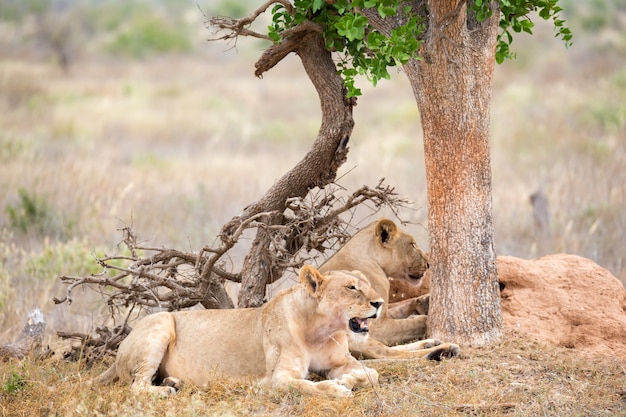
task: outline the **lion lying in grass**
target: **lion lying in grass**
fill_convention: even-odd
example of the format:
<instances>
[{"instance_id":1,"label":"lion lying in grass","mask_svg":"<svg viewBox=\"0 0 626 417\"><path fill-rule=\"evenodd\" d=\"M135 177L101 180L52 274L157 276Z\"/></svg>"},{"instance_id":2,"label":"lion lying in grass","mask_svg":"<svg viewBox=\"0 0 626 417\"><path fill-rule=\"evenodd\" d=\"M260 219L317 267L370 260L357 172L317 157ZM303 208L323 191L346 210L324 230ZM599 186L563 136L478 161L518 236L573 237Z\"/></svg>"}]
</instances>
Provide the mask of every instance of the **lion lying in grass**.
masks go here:
<instances>
[{"instance_id":1,"label":"lion lying in grass","mask_svg":"<svg viewBox=\"0 0 626 417\"><path fill-rule=\"evenodd\" d=\"M348 351L348 334L367 335L369 319L378 317L384 301L360 272L334 271L324 275L312 266L304 266L300 272L300 284L282 291L261 308L159 312L143 318L120 345L115 363L93 382L106 385L116 380L132 383L132 392L148 391L164 395L175 393L184 381L206 389L212 377L255 377L277 389L293 387L307 394L324 394L334 396L349 396L352 388L376 384L378 380L377 372L360 364ZM310 371L325 376L328 380L316 382L304 379ZM162 386L153 386L153 380L162 381Z\"/></svg>"},{"instance_id":2,"label":"lion lying in grass","mask_svg":"<svg viewBox=\"0 0 626 417\"><path fill-rule=\"evenodd\" d=\"M459 355L459 347L454 344L442 344L438 341L430 339L402 345L401 344L425 337L427 328L427 315L413 315L421 304L421 300L415 299L402 301L401 305L395 306L393 311L389 310L389 278L411 281L422 277L428 266L426 255L419 248L411 235L399 229L393 221L386 219L381 219L372 223L357 233L319 268L322 273L334 270L359 270L366 276L374 290L383 296L384 302L380 318L371 322L369 338L363 338L350 334L350 351L354 354L376 359L399 358L419 358L434 359Z\"/></svg>"}]
</instances>

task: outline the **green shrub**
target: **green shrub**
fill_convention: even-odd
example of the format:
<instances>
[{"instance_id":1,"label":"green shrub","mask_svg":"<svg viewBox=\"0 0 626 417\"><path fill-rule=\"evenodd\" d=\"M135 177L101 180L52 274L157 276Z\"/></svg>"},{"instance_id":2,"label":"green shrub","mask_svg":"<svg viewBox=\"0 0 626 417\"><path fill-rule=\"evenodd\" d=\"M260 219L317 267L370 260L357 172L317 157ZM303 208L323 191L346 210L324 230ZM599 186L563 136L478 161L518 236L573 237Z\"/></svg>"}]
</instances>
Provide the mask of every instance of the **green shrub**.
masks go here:
<instances>
[{"instance_id":1,"label":"green shrub","mask_svg":"<svg viewBox=\"0 0 626 417\"><path fill-rule=\"evenodd\" d=\"M24 234L33 228L42 233L47 229L50 223L52 223L55 216L46 199L31 193L24 189L19 189L18 193L19 197L19 202L14 205L9 204L6 209L8 214L11 226L15 230Z\"/></svg>"},{"instance_id":2,"label":"green shrub","mask_svg":"<svg viewBox=\"0 0 626 417\"><path fill-rule=\"evenodd\" d=\"M7 204L6 209L12 229L19 234L28 234L33 233L42 236L46 236L61 239L71 236L75 225L74 221L63 219L48 202L48 200L44 197L20 188L18 191L19 201L14 204Z\"/></svg>"},{"instance_id":3,"label":"green shrub","mask_svg":"<svg viewBox=\"0 0 626 417\"><path fill-rule=\"evenodd\" d=\"M127 27L116 35L114 39L109 45L108 50L114 54L125 55L135 58L142 58L159 53L178 52L186 52L191 50L191 43L190 36L186 33L185 28L177 27L164 19L154 16L139 16L131 21Z\"/></svg>"},{"instance_id":4,"label":"green shrub","mask_svg":"<svg viewBox=\"0 0 626 417\"><path fill-rule=\"evenodd\" d=\"M14 369L11 374L3 384L2 389L6 394L13 394L23 389L27 384L26 377L23 373L19 373Z\"/></svg>"},{"instance_id":5,"label":"green shrub","mask_svg":"<svg viewBox=\"0 0 626 417\"><path fill-rule=\"evenodd\" d=\"M48 240L45 241L43 250L40 253L31 255L25 262L25 273L36 282L40 282L53 280L62 275L67 274L76 274L85 275L98 273L102 271L102 267L95 261L95 256L102 257L104 253L102 250L91 249L86 240L73 239L67 242L60 242L52 243Z\"/></svg>"}]
</instances>

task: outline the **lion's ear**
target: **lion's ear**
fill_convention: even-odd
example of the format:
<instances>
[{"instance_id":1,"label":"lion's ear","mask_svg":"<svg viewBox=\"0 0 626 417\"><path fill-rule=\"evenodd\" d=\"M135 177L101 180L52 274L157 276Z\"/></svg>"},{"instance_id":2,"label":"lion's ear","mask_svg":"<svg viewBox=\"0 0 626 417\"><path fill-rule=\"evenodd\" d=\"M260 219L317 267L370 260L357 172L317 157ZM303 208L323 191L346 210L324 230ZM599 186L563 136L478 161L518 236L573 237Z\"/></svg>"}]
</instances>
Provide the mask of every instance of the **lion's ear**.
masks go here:
<instances>
[{"instance_id":1,"label":"lion's ear","mask_svg":"<svg viewBox=\"0 0 626 417\"><path fill-rule=\"evenodd\" d=\"M299 276L300 280L305 286L307 290L311 295L315 295L321 286L324 280L323 275L314 267L310 265L305 265L301 268Z\"/></svg>"},{"instance_id":2,"label":"lion's ear","mask_svg":"<svg viewBox=\"0 0 626 417\"><path fill-rule=\"evenodd\" d=\"M385 245L392 240L397 235L398 231L396 224L392 221L388 219L380 219L376 225L376 236L379 242L383 245Z\"/></svg>"}]
</instances>

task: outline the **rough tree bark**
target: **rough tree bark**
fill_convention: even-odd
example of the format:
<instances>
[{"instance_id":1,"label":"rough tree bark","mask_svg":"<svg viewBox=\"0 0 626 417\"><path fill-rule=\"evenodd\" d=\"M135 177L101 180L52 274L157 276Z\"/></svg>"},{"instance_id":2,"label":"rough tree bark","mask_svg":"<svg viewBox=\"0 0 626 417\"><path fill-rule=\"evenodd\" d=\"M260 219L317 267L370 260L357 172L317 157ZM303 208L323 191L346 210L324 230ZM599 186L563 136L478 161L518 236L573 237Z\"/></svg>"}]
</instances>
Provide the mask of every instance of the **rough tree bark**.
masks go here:
<instances>
[{"instance_id":1,"label":"rough tree bark","mask_svg":"<svg viewBox=\"0 0 626 417\"><path fill-rule=\"evenodd\" d=\"M236 217L223 227L222 232L225 236L243 220L259 213L274 212L278 214L263 220L269 224L281 224L282 218L281 213L285 210L287 199L293 197L304 197L311 188L328 186L335 179L337 170L346 161L348 149L347 145L354 125L351 111L356 101L346 98L346 91L338 74L330 53L325 49L320 27L311 23L296 28L284 38L283 42L268 48L257 64L256 76L260 76L288 54L294 52L299 56L306 72L319 95L322 112L322 120L318 135L310 150L300 162L275 183L260 200L247 207L242 214ZM269 230L259 229L251 249L245 259L241 273L241 285L238 302L238 307L252 307L261 305L264 301L266 285L281 277L284 270L272 266L268 252L270 241Z\"/></svg>"},{"instance_id":2,"label":"rough tree bark","mask_svg":"<svg viewBox=\"0 0 626 417\"><path fill-rule=\"evenodd\" d=\"M496 1L493 5L493 18L479 22L467 11L466 2L455 0L432 0L427 2L413 2L413 10L426 19L427 28L420 51L421 60L412 60L403 67L413 89L420 112L423 130L427 185L431 288L428 326L430 337L476 346L485 345L500 340L503 331L493 234L489 132L489 112L497 35L499 11ZM398 23L398 19L381 19L368 14L371 23L387 34Z\"/></svg>"}]
</instances>

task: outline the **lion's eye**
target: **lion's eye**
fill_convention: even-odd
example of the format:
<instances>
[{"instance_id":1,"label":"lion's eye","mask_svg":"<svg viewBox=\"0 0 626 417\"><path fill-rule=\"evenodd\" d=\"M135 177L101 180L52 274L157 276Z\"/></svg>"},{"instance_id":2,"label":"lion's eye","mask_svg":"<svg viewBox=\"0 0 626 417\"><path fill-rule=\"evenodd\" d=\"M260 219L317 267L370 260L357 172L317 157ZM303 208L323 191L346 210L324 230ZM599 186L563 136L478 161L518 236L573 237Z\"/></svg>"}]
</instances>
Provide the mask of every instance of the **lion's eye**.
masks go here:
<instances>
[{"instance_id":1,"label":"lion's eye","mask_svg":"<svg viewBox=\"0 0 626 417\"><path fill-rule=\"evenodd\" d=\"M347 287L346 285L346 288L352 291L356 291L357 290L356 286L352 285L348 285Z\"/></svg>"}]
</instances>

